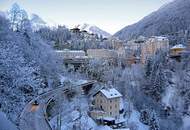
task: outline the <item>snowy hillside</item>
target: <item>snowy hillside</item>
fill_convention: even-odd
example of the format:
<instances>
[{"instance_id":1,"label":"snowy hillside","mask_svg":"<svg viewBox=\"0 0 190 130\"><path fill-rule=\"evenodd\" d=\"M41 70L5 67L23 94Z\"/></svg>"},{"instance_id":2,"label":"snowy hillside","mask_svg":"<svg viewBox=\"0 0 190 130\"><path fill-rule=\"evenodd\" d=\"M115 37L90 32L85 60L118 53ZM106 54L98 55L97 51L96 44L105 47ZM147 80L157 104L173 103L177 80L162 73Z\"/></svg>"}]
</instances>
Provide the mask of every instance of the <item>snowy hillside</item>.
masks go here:
<instances>
[{"instance_id":1,"label":"snowy hillside","mask_svg":"<svg viewBox=\"0 0 190 130\"><path fill-rule=\"evenodd\" d=\"M0 106L1 110L5 113L10 120L14 122L18 122L19 115L23 109L24 105L32 99L34 95L37 95L38 91L45 88L49 88L54 86L56 81L59 82L56 79L56 70L59 65L59 62L56 63L56 59L53 54L50 47L46 44L44 42L40 37L31 31L29 31L24 34L18 32L14 32L8 28L10 27L9 22L2 17L0 17L0 76ZM51 80L51 82L48 81Z\"/></svg>"},{"instance_id":2,"label":"snowy hillside","mask_svg":"<svg viewBox=\"0 0 190 130\"><path fill-rule=\"evenodd\" d=\"M131 40L129 39L135 38L141 35L147 36L158 35L164 35L170 33L174 33L183 30L190 29L189 23L190 21L190 14L189 16L190 9L190 0L174 0L174 1L161 7L158 11L152 13L144 18L138 22L132 25L126 27L121 30L114 35L118 37L121 39L126 40Z\"/></svg>"},{"instance_id":3,"label":"snowy hillside","mask_svg":"<svg viewBox=\"0 0 190 130\"><path fill-rule=\"evenodd\" d=\"M100 36L101 34L103 37L107 37L106 38L111 36L112 35L107 32L97 27L97 26L84 23L85 24L81 24L77 26L79 29L84 30L90 33L96 34Z\"/></svg>"}]
</instances>

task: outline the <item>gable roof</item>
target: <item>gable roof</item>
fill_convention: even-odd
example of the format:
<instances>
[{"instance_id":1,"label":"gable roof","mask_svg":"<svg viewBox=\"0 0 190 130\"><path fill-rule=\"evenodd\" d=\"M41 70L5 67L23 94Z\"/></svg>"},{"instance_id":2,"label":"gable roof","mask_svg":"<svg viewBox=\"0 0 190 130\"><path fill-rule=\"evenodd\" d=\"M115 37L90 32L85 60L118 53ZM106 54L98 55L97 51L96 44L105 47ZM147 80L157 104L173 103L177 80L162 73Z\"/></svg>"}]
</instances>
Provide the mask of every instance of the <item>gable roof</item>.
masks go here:
<instances>
[{"instance_id":1,"label":"gable roof","mask_svg":"<svg viewBox=\"0 0 190 130\"><path fill-rule=\"evenodd\" d=\"M105 97L110 99L113 98L122 97L122 95L114 88L110 88L112 89L101 89L100 92L105 96L107 96Z\"/></svg>"}]
</instances>

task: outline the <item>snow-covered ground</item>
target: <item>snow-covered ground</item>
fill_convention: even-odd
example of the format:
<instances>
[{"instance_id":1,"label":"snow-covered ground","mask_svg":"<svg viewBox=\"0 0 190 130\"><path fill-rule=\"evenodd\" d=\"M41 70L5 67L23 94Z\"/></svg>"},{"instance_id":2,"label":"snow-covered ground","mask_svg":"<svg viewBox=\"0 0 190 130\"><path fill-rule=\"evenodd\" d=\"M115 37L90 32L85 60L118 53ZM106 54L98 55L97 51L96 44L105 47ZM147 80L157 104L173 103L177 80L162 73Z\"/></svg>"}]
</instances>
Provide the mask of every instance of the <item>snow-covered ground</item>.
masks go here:
<instances>
[{"instance_id":1,"label":"snow-covered ground","mask_svg":"<svg viewBox=\"0 0 190 130\"><path fill-rule=\"evenodd\" d=\"M190 130L190 116L185 116L183 119L183 130Z\"/></svg>"},{"instance_id":2,"label":"snow-covered ground","mask_svg":"<svg viewBox=\"0 0 190 130\"><path fill-rule=\"evenodd\" d=\"M74 98L73 101L67 103L67 107L64 106L64 110L61 114L61 118L62 124L61 129L64 130L72 129L74 125L78 126L79 125L83 130L88 129L93 128L93 129L97 127L96 123L89 117L87 113L88 109L88 102L86 97L79 96ZM55 128L57 123L57 116L54 117L54 118L50 120L50 125L53 127L51 128Z\"/></svg>"},{"instance_id":3,"label":"snow-covered ground","mask_svg":"<svg viewBox=\"0 0 190 130\"><path fill-rule=\"evenodd\" d=\"M162 101L165 105L170 106L170 102L172 101L174 94L175 96L175 92L176 90L174 88L169 86L169 87L166 88L165 95L163 96Z\"/></svg>"},{"instance_id":4,"label":"snow-covered ground","mask_svg":"<svg viewBox=\"0 0 190 130\"><path fill-rule=\"evenodd\" d=\"M144 123L141 123L139 119L140 119L140 113L137 111L133 109L130 117L128 120L128 124L135 124L137 126L137 130L149 130L149 127L148 126L143 124Z\"/></svg>"},{"instance_id":5,"label":"snow-covered ground","mask_svg":"<svg viewBox=\"0 0 190 130\"><path fill-rule=\"evenodd\" d=\"M0 112L0 130L18 130L15 125L8 120L6 116L3 112Z\"/></svg>"}]
</instances>

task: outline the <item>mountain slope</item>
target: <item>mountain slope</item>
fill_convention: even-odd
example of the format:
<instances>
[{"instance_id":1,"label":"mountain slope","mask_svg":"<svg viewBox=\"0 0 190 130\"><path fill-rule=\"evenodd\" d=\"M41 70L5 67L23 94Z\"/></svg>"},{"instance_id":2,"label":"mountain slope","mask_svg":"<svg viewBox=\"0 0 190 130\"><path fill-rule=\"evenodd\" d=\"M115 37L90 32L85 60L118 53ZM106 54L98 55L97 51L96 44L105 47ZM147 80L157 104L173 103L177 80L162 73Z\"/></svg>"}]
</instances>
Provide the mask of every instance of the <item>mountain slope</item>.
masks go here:
<instances>
[{"instance_id":1,"label":"mountain slope","mask_svg":"<svg viewBox=\"0 0 190 130\"><path fill-rule=\"evenodd\" d=\"M84 30L90 33L97 34L98 36L102 35L104 37L109 37L112 35L107 32L103 30L96 26L88 24L85 23L85 24L78 25L78 27L80 30Z\"/></svg>"},{"instance_id":2,"label":"mountain slope","mask_svg":"<svg viewBox=\"0 0 190 130\"><path fill-rule=\"evenodd\" d=\"M190 20L190 14L189 16L190 8L190 0L177 0L165 5L158 10L152 13L144 18L138 22L132 25L126 27L121 30L114 35L123 40L129 40L133 38L135 38L141 35L147 36L158 35L165 35L165 34L177 32L181 30L186 30L186 29L190 30L190 24L189 26Z\"/></svg>"}]
</instances>

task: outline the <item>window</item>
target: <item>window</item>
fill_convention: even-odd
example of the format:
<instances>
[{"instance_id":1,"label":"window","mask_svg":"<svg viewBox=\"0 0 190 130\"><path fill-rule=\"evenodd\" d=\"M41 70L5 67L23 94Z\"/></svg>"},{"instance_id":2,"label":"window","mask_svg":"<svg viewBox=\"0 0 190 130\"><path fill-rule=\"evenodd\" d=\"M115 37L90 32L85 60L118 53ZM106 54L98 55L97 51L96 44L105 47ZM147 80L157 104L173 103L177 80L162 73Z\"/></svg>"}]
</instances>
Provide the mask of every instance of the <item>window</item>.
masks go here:
<instances>
[{"instance_id":1,"label":"window","mask_svg":"<svg viewBox=\"0 0 190 130\"><path fill-rule=\"evenodd\" d=\"M115 104L115 108L117 108L117 104Z\"/></svg>"},{"instance_id":2,"label":"window","mask_svg":"<svg viewBox=\"0 0 190 130\"><path fill-rule=\"evenodd\" d=\"M112 100L110 100L110 103L112 103Z\"/></svg>"},{"instance_id":3,"label":"window","mask_svg":"<svg viewBox=\"0 0 190 130\"><path fill-rule=\"evenodd\" d=\"M110 109L112 109L112 106L110 106Z\"/></svg>"},{"instance_id":4,"label":"window","mask_svg":"<svg viewBox=\"0 0 190 130\"><path fill-rule=\"evenodd\" d=\"M110 115L112 115L112 112L110 112Z\"/></svg>"}]
</instances>

